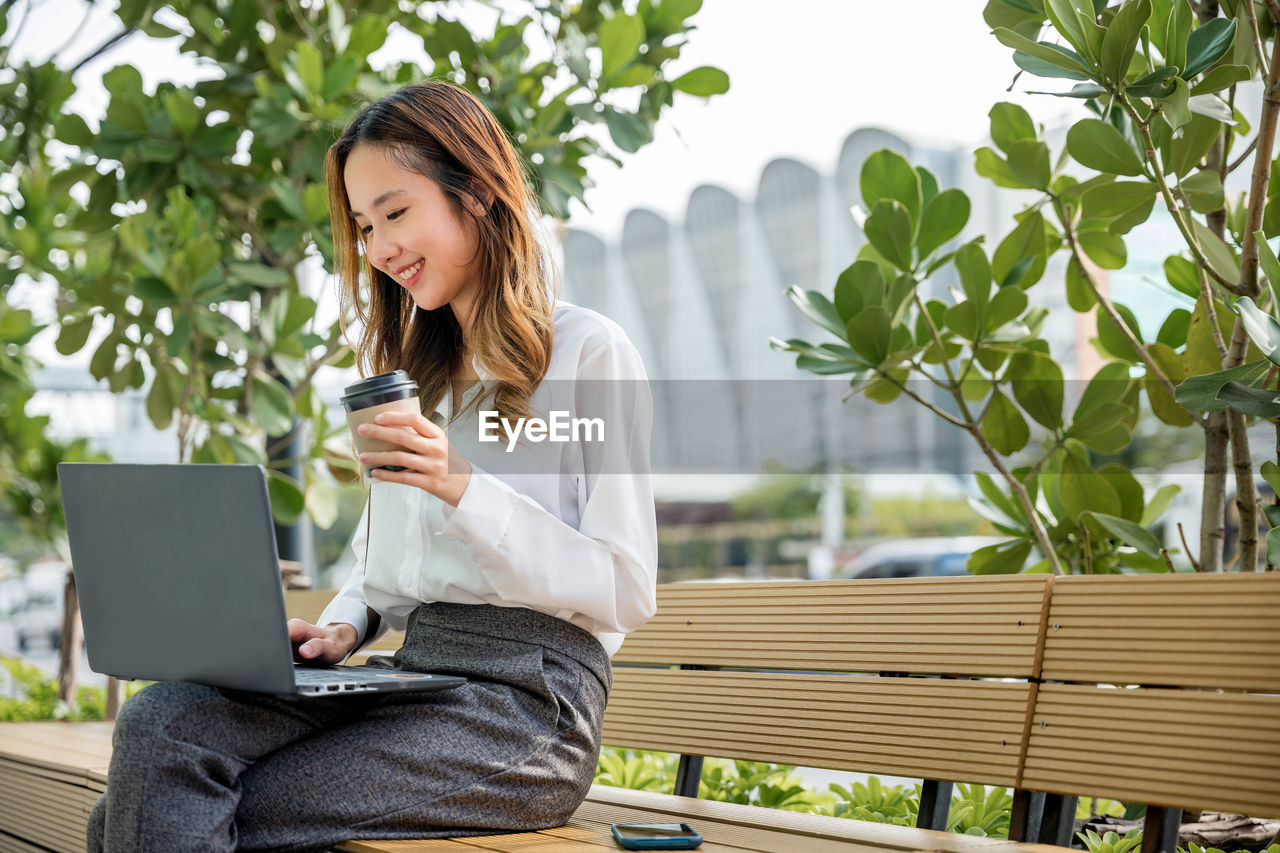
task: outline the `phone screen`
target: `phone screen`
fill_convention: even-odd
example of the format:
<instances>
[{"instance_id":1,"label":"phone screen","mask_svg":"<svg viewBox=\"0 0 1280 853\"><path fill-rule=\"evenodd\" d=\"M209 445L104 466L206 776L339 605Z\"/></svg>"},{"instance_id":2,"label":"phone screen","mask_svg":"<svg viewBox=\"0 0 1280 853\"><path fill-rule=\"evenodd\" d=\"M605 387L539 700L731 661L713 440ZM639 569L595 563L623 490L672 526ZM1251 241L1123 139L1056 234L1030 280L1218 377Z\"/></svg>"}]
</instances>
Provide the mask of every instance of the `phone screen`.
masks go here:
<instances>
[{"instance_id":1,"label":"phone screen","mask_svg":"<svg viewBox=\"0 0 1280 853\"><path fill-rule=\"evenodd\" d=\"M696 834L689 825L677 823L657 823L655 824L618 824L616 828L620 836L629 840L636 840L681 837L691 837Z\"/></svg>"}]
</instances>

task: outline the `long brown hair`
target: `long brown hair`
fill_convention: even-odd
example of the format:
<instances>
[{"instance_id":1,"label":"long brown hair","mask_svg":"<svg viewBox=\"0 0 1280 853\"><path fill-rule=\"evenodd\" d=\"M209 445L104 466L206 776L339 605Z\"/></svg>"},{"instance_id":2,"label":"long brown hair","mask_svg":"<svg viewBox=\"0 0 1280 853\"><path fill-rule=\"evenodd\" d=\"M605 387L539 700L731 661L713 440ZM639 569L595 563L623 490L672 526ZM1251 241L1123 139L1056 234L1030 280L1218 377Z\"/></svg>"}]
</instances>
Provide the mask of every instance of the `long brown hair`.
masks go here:
<instances>
[{"instance_id":1,"label":"long brown hair","mask_svg":"<svg viewBox=\"0 0 1280 853\"><path fill-rule=\"evenodd\" d=\"M350 311L363 324L356 351L361 376L403 368L416 380L425 412L434 411L462 364L465 344L460 323L449 304L428 312L419 308L406 290L360 255L364 239L352 219L343 176L347 158L358 144L380 146L398 165L429 178L441 188L456 217L470 217L477 225L480 286L469 336L470 347L497 382L491 396L502 417L530 416L529 399L546 374L551 355L553 328L550 286L557 286L553 263L533 228L538 211L522 161L499 123L483 104L465 89L447 82L431 80L407 86L362 109L326 153L326 175L344 334ZM462 202L465 193L486 203L487 213L478 217ZM369 283L366 300L361 298L361 271Z\"/></svg>"}]
</instances>

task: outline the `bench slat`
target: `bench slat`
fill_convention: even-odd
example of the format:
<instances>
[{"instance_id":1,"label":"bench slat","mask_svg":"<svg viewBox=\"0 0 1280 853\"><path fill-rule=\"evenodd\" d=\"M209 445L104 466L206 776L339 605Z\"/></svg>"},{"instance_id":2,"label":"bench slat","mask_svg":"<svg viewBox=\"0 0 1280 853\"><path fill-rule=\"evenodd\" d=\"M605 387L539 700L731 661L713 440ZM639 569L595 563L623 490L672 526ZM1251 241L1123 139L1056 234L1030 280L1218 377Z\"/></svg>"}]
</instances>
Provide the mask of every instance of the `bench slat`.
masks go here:
<instances>
[{"instance_id":1,"label":"bench slat","mask_svg":"<svg viewBox=\"0 0 1280 853\"><path fill-rule=\"evenodd\" d=\"M1165 684L1170 686L1280 691L1280 630L1273 617L1280 609L1280 573L1231 573L1223 574L1073 577L1055 579L1044 655L1043 676L1046 680L1138 684ZM1270 616L1270 624L1263 628L1242 624L1239 619Z\"/></svg>"},{"instance_id":2,"label":"bench slat","mask_svg":"<svg viewBox=\"0 0 1280 853\"><path fill-rule=\"evenodd\" d=\"M1037 646L1048 590L1048 576L1018 576L849 581L803 581L762 584L671 584L658 587L658 616L629 636L614 658L615 664L650 663L757 668L819 669L1029 677L1035 673Z\"/></svg>"},{"instance_id":3,"label":"bench slat","mask_svg":"<svg viewBox=\"0 0 1280 853\"><path fill-rule=\"evenodd\" d=\"M1280 815L1280 696L1141 688L1118 690L1085 685L1045 684L1040 687L1022 782L1028 788L1066 794L1088 793L1115 799L1195 809L1212 809L1261 816Z\"/></svg>"},{"instance_id":4,"label":"bench slat","mask_svg":"<svg viewBox=\"0 0 1280 853\"><path fill-rule=\"evenodd\" d=\"M1028 683L836 676L809 673L708 671L618 667L605 719L604 742L610 745L698 755L722 756L837 769L1010 785L1015 781L1031 687Z\"/></svg>"}]
</instances>

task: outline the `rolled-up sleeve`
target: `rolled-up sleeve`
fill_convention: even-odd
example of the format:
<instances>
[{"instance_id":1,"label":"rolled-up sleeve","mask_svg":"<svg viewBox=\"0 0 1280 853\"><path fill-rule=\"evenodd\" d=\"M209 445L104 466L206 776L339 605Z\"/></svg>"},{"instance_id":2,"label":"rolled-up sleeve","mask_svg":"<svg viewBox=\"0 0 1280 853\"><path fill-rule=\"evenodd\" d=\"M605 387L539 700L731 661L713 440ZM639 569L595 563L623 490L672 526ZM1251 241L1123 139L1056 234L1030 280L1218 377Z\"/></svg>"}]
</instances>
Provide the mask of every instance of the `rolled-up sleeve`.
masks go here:
<instances>
[{"instance_id":1,"label":"rolled-up sleeve","mask_svg":"<svg viewBox=\"0 0 1280 853\"><path fill-rule=\"evenodd\" d=\"M595 622L599 630L626 634L642 626L656 611L657 537L650 465L653 404L641 358L626 338L613 338L585 357L579 368L575 390L578 412L587 411L605 421L602 441L581 440L584 473L579 487L586 492L577 529L500 479L473 464L469 483L456 508L445 505L442 535L465 543L478 569L500 597L561 613L579 612Z\"/></svg>"}]
</instances>

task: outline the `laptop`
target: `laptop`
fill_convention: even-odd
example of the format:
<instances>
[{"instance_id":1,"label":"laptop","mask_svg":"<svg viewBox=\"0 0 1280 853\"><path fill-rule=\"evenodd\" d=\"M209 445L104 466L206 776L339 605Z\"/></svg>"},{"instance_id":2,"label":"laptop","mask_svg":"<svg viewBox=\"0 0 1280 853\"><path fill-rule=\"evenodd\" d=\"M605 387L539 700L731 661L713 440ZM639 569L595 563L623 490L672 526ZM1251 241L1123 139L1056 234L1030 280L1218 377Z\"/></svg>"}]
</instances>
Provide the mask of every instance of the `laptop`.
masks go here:
<instances>
[{"instance_id":1,"label":"laptop","mask_svg":"<svg viewBox=\"0 0 1280 853\"><path fill-rule=\"evenodd\" d=\"M95 672L126 679L192 682L255 693L315 697L390 691L450 689L467 681L455 675L408 672L367 666L323 666L295 663L288 632L265 470L259 465L59 463L58 474L89 663Z\"/></svg>"}]
</instances>

